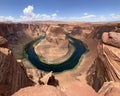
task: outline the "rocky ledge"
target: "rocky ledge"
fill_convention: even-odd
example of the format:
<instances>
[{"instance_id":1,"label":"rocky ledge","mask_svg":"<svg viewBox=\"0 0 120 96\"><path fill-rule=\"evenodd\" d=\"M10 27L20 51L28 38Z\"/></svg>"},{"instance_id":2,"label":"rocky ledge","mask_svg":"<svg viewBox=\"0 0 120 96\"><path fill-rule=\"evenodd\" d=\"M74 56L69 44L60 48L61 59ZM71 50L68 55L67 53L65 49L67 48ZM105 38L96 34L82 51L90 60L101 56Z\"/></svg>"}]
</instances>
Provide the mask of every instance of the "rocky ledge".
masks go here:
<instances>
[{"instance_id":1,"label":"rocky ledge","mask_svg":"<svg viewBox=\"0 0 120 96\"><path fill-rule=\"evenodd\" d=\"M20 90L11 96L98 96L98 95L91 87L86 84L83 83L79 81L77 81L71 84L71 85L67 87L63 90L62 88L62 90L59 88L54 87L49 85L45 85L41 86L38 85L30 87L27 87Z\"/></svg>"}]
</instances>

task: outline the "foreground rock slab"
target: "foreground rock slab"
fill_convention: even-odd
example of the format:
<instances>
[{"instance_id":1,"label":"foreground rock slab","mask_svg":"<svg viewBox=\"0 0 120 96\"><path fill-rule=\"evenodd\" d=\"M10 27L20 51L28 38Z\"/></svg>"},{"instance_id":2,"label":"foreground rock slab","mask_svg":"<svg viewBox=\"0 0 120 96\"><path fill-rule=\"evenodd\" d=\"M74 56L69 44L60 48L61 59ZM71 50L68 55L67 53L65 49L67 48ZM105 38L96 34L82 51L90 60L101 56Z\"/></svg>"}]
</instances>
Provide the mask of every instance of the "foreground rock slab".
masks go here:
<instances>
[{"instance_id":1,"label":"foreground rock slab","mask_svg":"<svg viewBox=\"0 0 120 96\"><path fill-rule=\"evenodd\" d=\"M57 88L52 86L46 85L40 86L38 85L30 87L27 87L20 90L11 96L98 96L98 95L91 87L86 84L79 82L81 81L77 81L73 83L69 86L63 90L62 88L62 92L60 88Z\"/></svg>"},{"instance_id":2,"label":"foreground rock slab","mask_svg":"<svg viewBox=\"0 0 120 96\"><path fill-rule=\"evenodd\" d=\"M30 87L28 87L24 88L17 92L13 95L11 96L66 96L68 95L64 95L66 94L56 88L52 86L46 85L41 86L37 85L36 86Z\"/></svg>"}]
</instances>

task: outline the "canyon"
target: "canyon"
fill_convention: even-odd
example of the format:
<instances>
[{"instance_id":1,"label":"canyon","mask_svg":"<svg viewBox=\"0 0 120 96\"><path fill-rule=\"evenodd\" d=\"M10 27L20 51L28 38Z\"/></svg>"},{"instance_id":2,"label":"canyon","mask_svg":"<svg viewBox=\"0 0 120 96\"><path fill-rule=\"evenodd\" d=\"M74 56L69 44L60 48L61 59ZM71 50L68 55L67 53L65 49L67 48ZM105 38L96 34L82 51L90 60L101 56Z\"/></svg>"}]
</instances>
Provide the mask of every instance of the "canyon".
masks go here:
<instances>
[{"instance_id":1,"label":"canyon","mask_svg":"<svg viewBox=\"0 0 120 96\"><path fill-rule=\"evenodd\" d=\"M96 96L119 96L120 90L120 37L119 39L120 33L120 22L100 22L96 23L80 22L53 22L47 21L45 22L27 22L23 23L3 22L0 23L0 71L0 96L39 96L81 96ZM88 51L81 57L77 66L71 70L64 71L60 73L56 74L57 73L51 73L54 75L48 75L49 73L43 71L36 68L29 62L25 53L24 48L30 41L34 40L43 35L46 35L46 39L42 41L42 44L38 43L35 47L36 54L38 55L42 54L42 56L51 60L62 57L68 52L68 48L69 42L66 36L67 33L72 37L82 41L85 45ZM45 83L40 80L46 76ZM58 84L56 86L56 79ZM50 47L45 47L48 46Z\"/></svg>"}]
</instances>

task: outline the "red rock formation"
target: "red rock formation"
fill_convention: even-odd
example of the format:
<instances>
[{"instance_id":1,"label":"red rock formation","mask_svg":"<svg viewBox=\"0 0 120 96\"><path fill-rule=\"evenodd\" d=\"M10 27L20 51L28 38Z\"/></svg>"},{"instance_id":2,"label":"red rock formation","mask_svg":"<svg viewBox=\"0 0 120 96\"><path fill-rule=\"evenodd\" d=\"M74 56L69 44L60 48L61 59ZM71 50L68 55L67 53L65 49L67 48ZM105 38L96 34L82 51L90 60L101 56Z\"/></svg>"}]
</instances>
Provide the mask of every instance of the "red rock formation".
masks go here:
<instances>
[{"instance_id":1,"label":"red rock formation","mask_svg":"<svg viewBox=\"0 0 120 96\"><path fill-rule=\"evenodd\" d=\"M68 50L68 45L69 43L67 37L66 37L64 29L60 28L62 27L56 26L51 26L46 33L46 39L37 44L37 46L35 46L35 51L37 55L41 56L47 60L49 61L50 60L54 60L59 58L67 54Z\"/></svg>"},{"instance_id":2,"label":"red rock formation","mask_svg":"<svg viewBox=\"0 0 120 96\"><path fill-rule=\"evenodd\" d=\"M67 96L98 96L96 92L89 86L86 84L79 81L72 83L70 87L69 85L65 90L66 95L67 93Z\"/></svg>"},{"instance_id":3,"label":"red rock formation","mask_svg":"<svg viewBox=\"0 0 120 96\"><path fill-rule=\"evenodd\" d=\"M1 36L0 37L0 47L8 48L8 43L6 39Z\"/></svg>"},{"instance_id":4,"label":"red rock formation","mask_svg":"<svg viewBox=\"0 0 120 96\"><path fill-rule=\"evenodd\" d=\"M35 84L27 77L26 72L26 70L23 65L21 61L16 61L16 60L11 51L7 48L3 48L3 47L7 47L7 41L3 38L1 36L0 49L0 95L3 96L9 96L21 88Z\"/></svg>"},{"instance_id":5,"label":"red rock formation","mask_svg":"<svg viewBox=\"0 0 120 96\"><path fill-rule=\"evenodd\" d=\"M105 44L106 44L116 47L120 48L120 33L112 32L105 32L104 34L103 32L102 39Z\"/></svg>"},{"instance_id":6,"label":"red rock formation","mask_svg":"<svg viewBox=\"0 0 120 96\"><path fill-rule=\"evenodd\" d=\"M99 93L99 96L120 96L120 82L116 82L110 81L112 82L105 82L101 89L100 89L98 93Z\"/></svg>"},{"instance_id":7,"label":"red rock formation","mask_svg":"<svg viewBox=\"0 0 120 96\"><path fill-rule=\"evenodd\" d=\"M116 47L108 45L101 43L98 47L98 56L95 61L93 66L90 69L88 73L88 75L87 79L89 84L97 91L100 89L104 82L109 81L120 81L120 57L119 59L120 55L120 49ZM116 34L118 33L113 33ZM103 36L104 37L104 33ZM106 38L102 38L104 39ZM113 44L112 42L111 44Z\"/></svg>"},{"instance_id":8,"label":"red rock formation","mask_svg":"<svg viewBox=\"0 0 120 96\"><path fill-rule=\"evenodd\" d=\"M91 87L86 84L82 83L78 81L75 82L70 85L72 86L69 86L62 91L59 89L55 87L47 85L40 86L38 85L31 87L27 87L20 90L11 96L98 96L98 95Z\"/></svg>"},{"instance_id":9,"label":"red rock formation","mask_svg":"<svg viewBox=\"0 0 120 96\"><path fill-rule=\"evenodd\" d=\"M15 58L10 50L6 48L0 48L0 90L3 90L3 92L0 92L1 96L3 94L5 96L10 96L10 94L12 94L21 88L28 86L33 85L33 82L30 80L29 79L26 74L26 71L22 63L23 62L17 62Z\"/></svg>"},{"instance_id":10,"label":"red rock formation","mask_svg":"<svg viewBox=\"0 0 120 96\"><path fill-rule=\"evenodd\" d=\"M13 44L17 43L22 40L24 41L26 38L31 38L39 36L43 33L41 32L45 32L49 26L50 25L44 24L39 24L35 23L31 24L27 23L0 23L0 36L2 36L8 40L10 45L12 43Z\"/></svg>"},{"instance_id":11,"label":"red rock formation","mask_svg":"<svg viewBox=\"0 0 120 96\"><path fill-rule=\"evenodd\" d=\"M117 25L117 23L105 23L101 24L95 24L91 25L93 26L92 32L90 33L93 38L101 39L103 33L105 32L109 32L114 30Z\"/></svg>"}]
</instances>

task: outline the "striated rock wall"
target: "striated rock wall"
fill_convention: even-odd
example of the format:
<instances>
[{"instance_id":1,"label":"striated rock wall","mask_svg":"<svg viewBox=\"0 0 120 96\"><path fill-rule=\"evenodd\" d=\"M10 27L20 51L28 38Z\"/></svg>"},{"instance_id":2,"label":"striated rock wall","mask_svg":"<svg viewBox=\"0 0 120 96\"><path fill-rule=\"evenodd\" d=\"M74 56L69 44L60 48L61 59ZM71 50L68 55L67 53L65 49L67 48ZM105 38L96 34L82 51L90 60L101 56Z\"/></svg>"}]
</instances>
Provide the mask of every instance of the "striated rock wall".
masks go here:
<instances>
[{"instance_id":1,"label":"striated rock wall","mask_svg":"<svg viewBox=\"0 0 120 96\"><path fill-rule=\"evenodd\" d=\"M99 95L100 96L120 96L120 82L117 82L112 81L108 82L105 82L101 89L100 89L98 93Z\"/></svg>"},{"instance_id":2,"label":"striated rock wall","mask_svg":"<svg viewBox=\"0 0 120 96\"><path fill-rule=\"evenodd\" d=\"M92 37L94 38L101 39L103 33L106 32L114 31L116 26L117 26L117 23L106 23L104 24L93 24L93 28L91 34Z\"/></svg>"},{"instance_id":3,"label":"striated rock wall","mask_svg":"<svg viewBox=\"0 0 120 96\"><path fill-rule=\"evenodd\" d=\"M109 38L113 41L112 42L106 41L109 39L108 36L103 36L107 34L105 32L102 37L103 42L105 42L105 44L103 43L100 43L98 46L98 56L95 61L93 65L88 72L88 74L87 78L88 84L90 84L97 92L100 89L104 82L108 81L112 81L119 82L120 80L120 48L118 48L119 46L119 40L117 40L115 39L120 37L118 37L114 34L119 34L115 32L114 32L112 36L112 38ZM115 43L117 42L118 44Z\"/></svg>"},{"instance_id":4,"label":"striated rock wall","mask_svg":"<svg viewBox=\"0 0 120 96\"><path fill-rule=\"evenodd\" d=\"M16 60L12 53L9 49L5 48L0 48L0 90L3 92L0 92L1 95L4 94L4 96L11 96L9 95L15 92L21 88L28 86L33 85L33 82L30 80L29 79L26 74L26 71L22 63L23 62L18 61L20 62L16 61Z\"/></svg>"},{"instance_id":5,"label":"striated rock wall","mask_svg":"<svg viewBox=\"0 0 120 96\"><path fill-rule=\"evenodd\" d=\"M28 86L30 86L34 84L27 76L26 74L26 70L23 65L21 61L19 60L17 61L10 50L7 48L3 48L4 47L6 47L4 46L2 48L3 43L0 46L0 96L9 96L21 88ZM6 43L5 41L5 46L6 44Z\"/></svg>"},{"instance_id":6,"label":"striated rock wall","mask_svg":"<svg viewBox=\"0 0 120 96\"><path fill-rule=\"evenodd\" d=\"M17 43L22 40L24 41L24 39L29 38L31 38L39 36L44 32L46 31L49 26L48 24L44 24L34 23L0 23L0 36L2 36L7 39L10 44L12 43L13 44Z\"/></svg>"},{"instance_id":7,"label":"striated rock wall","mask_svg":"<svg viewBox=\"0 0 120 96\"><path fill-rule=\"evenodd\" d=\"M62 57L66 55L68 51L68 48L69 42L65 33L64 29L62 27L56 26L53 26L49 27L49 28L46 33L46 37L45 40L43 40L36 45L35 47L35 51L37 55L41 56L47 60L48 61L52 61Z\"/></svg>"}]
</instances>

